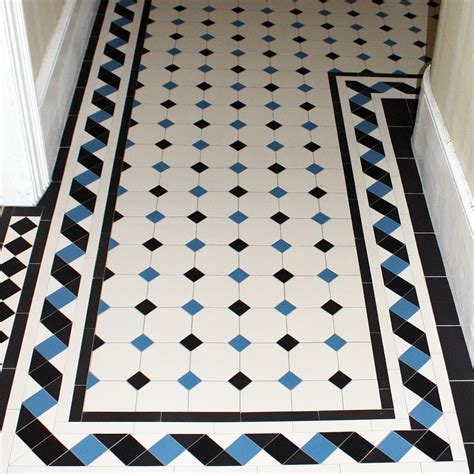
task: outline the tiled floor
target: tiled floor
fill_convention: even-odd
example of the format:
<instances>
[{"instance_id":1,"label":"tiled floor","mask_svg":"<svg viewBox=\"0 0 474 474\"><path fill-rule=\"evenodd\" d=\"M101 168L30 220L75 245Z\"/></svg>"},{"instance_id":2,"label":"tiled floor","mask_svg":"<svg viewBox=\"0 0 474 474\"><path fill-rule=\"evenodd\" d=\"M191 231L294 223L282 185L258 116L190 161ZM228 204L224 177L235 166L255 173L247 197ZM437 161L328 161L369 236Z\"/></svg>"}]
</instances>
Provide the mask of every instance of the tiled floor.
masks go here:
<instances>
[{"instance_id":1,"label":"tiled floor","mask_svg":"<svg viewBox=\"0 0 474 474\"><path fill-rule=\"evenodd\" d=\"M157 472L241 471L246 472L469 472L465 454L472 455L474 381L410 147L420 72L429 60L428 39L436 29L437 2L416 0L208 0L103 0L91 37L50 189L36 209L5 208L2 218L2 399L2 472L127 472L142 468Z\"/></svg>"}]
</instances>

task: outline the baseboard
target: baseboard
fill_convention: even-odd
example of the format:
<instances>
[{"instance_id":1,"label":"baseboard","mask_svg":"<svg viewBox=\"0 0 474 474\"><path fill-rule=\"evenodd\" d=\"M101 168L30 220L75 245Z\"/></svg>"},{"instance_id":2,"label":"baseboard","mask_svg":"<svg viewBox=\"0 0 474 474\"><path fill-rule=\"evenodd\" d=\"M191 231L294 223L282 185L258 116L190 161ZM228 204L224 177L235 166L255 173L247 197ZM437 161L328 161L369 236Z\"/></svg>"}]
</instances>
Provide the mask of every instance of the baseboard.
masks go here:
<instances>
[{"instance_id":1,"label":"baseboard","mask_svg":"<svg viewBox=\"0 0 474 474\"><path fill-rule=\"evenodd\" d=\"M99 0L67 0L61 16L46 53L36 83L36 91L40 113L47 164L50 176L53 170L61 137L68 113L75 86L83 59L89 36L97 10Z\"/></svg>"},{"instance_id":2,"label":"baseboard","mask_svg":"<svg viewBox=\"0 0 474 474\"><path fill-rule=\"evenodd\" d=\"M473 239L474 231L474 214L472 196L467 182L456 155L455 150L445 126L431 89L429 76L430 68L424 74L414 134L412 140L413 149L422 181L425 195L450 285L471 359L474 366L474 305L473 301L474 263Z\"/></svg>"}]
</instances>

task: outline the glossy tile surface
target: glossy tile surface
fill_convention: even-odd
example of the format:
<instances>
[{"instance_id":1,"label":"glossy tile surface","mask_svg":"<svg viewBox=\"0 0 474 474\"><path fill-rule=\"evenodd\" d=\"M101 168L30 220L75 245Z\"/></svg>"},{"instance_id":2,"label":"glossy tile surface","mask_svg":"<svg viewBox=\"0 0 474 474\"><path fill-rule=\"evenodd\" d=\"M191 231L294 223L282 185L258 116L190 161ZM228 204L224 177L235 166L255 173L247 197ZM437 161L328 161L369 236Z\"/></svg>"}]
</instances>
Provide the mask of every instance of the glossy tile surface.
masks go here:
<instances>
[{"instance_id":1,"label":"glossy tile surface","mask_svg":"<svg viewBox=\"0 0 474 474\"><path fill-rule=\"evenodd\" d=\"M65 134L49 202L56 202L48 233L37 281L28 293L31 305L6 416L3 436L4 468L12 472L51 466L89 471L146 466L162 470L203 469L207 466L240 466L249 471L313 469L323 472L363 472L376 468L397 472L428 472L443 466L451 472L468 472L466 456L436 328L437 303L431 297L424 276L442 279L443 274L408 142L416 106L417 74L427 60L426 35L434 26L435 2L293 2L116 1L102 2L89 48L95 52L85 87L77 90L83 104Z\"/></svg>"}]
</instances>

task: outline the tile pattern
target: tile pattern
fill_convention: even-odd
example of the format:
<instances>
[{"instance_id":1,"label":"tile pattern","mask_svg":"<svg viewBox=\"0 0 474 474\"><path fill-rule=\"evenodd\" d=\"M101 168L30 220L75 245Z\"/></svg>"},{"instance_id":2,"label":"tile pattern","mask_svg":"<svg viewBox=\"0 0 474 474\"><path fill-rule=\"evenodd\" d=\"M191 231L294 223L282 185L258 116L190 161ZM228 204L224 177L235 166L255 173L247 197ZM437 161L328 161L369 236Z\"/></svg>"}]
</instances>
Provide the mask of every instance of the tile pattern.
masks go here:
<instances>
[{"instance_id":1,"label":"tile pattern","mask_svg":"<svg viewBox=\"0 0 474 474\"><path fill-rule=\"evenodd\" d=\"M1 247L0 260L0 300L0 372L2 370L18 308L22 289L27 273L33 248L37 233L40 218L36 216L11 216L8 224L8 228Z\"/></svg>"},{"instance_id":2,"label":"tile pattern","mask_svg":"<svg viewBox=\"0 0 474 474\"><path fill-rule=\"evenodd\" d=\"M63 286L49 287L46 307L56 304L55 309L43 318L38 335L38 343L34 351L31 375L26 388L26 399L21 408L11 465L28 467L42 464L61 466L99 465L154 466L173 464L212 465L299 464L368 462L414 462L419 473L421 468L419 463L431 460L448 461L451 455L447 442L432 430L416 429L364 432L349 431L341 432L324 431L319 433L286 432L281 434L176 434L162 435L139 433L104 434L99 424L92 428L92 434L55 432L54 421L70 335L59 327L47 326L43 321L58 322L72 315L70 305L77 295L72 284L78 276L63 281ZM119 33L118 37L123 42L127 29L139 10L134 2L123 0L109 6L108 14L115 9L111 34ZM96 209L94 198L83 188L78 195L89 196L66 208L66 213L80 202L82 206L72 216L74 229L86 231L84 240L76 239L79 244L84 245L88 235L87 220ZM107 143L106 133L99 133L100 139L94 138L92 148L82 152L98 165L92 173L99 178L102 174L100 147ZM67 262L66 273L71 274L70 267L81 275L81 267L74 268L72 262L82 259L84 248L81 253L71 247L80 257ZM429 423L430 413L428 409L428 416L418 416L418 423ZM134 344L143 347L148 343L142 338ZM455 458L462 462L463 456L457 448ZM391 273L396 267L392 262L386 265ZM98 102L110 105L100 92L102 96ZM450 428L455 438L456 428L450 422ZM243 341L239 340L233 344L242 347ZM185 383L192 384L193 380L188 377ZM422 371L431 365L426 362ZM185 7L177 5L177 12ZM65 337L54 337L54 332ZM411 317L410 325L416 321ZM70 256L74 253L62 252ZM55 297L50 296L59 291ZM139 378L134 382L140 384Z\"/></svg>"}]
</instances>

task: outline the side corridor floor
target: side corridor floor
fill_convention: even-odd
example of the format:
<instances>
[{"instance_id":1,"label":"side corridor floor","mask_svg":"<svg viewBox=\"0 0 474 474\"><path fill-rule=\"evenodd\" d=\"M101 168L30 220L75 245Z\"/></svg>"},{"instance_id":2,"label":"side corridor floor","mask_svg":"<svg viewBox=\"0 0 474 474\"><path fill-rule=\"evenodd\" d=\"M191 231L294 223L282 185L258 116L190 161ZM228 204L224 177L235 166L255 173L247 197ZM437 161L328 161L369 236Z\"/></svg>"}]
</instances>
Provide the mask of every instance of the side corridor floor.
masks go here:
<instances>
[{"instance_id":1,"label":"side corridor floor","mask_svg":"<svg viewBox=\"0 0 474 474\"><path fill-rule=\"evenodd\" d=\"M103 0L99 7L58 156L52 184L37 208L5 208L1 217L0 396L2 472L284 472L360 473L365 472L468 473L474 450L474 378L410 145L422 71L430 59L439 3L421 0Z\"/></svg>"}]
</instances>

